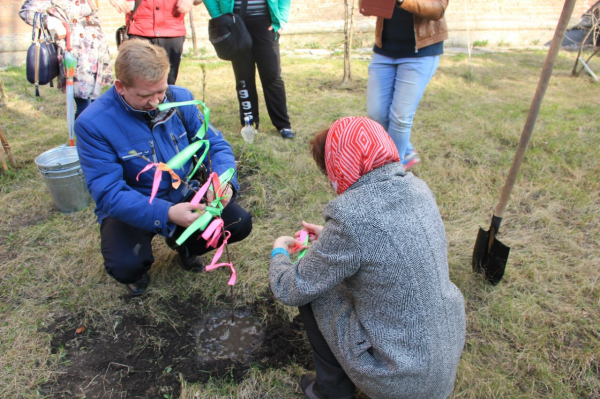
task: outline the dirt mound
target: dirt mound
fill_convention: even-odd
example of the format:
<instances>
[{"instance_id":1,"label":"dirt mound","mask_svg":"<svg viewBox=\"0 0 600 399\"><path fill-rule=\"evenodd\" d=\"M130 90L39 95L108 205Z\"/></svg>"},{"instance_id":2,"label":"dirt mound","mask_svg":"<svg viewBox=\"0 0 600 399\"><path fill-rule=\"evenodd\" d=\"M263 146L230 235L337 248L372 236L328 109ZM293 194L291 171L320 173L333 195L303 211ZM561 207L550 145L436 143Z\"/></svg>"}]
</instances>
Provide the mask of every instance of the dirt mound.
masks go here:
<instances>
[{"instance_id":1,"label":"dirt mound","mask_svg":"<svg viewBox=\"0 0 600 399\"><path fill-rule=\"evenodd\" d=\"M144 314L118 314L114 325L99 329L86 329L83 333L77 334L79 316L72 314L63 315L45 330L53 336L51 344L54 353L65 353L61 360L65 367L57 376L56 380L45 384L40 393L54 397L124 397L179 397L181 384L180 377L189 382L205 382L212 378L227 378L239 383L252 363L264 368L282 366L293 362L309 369L313 368L310 348L299 319L289 322L277 313L273 299L263 299L242 310L246 314L267 315L267 321L263 323L262 344L241 362L233 359L220 359L208 361L198 353L197 336L194 330L206 309L206 305L201 298L191 298L185 301L174 298L164 305L169 309L168 322L156 323Z\"/></svg>"}]
</instances>

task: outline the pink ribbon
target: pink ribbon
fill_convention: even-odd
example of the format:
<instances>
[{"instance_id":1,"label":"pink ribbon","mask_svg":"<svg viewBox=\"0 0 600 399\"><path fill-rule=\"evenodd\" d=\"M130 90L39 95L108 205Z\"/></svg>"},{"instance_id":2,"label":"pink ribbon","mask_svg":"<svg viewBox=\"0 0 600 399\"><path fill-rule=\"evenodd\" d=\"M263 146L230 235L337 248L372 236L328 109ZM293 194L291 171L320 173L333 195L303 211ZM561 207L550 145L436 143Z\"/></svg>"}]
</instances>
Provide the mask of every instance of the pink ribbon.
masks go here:
<instances>
[{"instance_id":1,"label":"pink ribbon","mask_svg":"<svg viewBox=\"0 0 600 399\"><path fill-rule=\"evenodd\" d=\"M139 176L143 173L154 167L156 168L153 182L151 194L149 201L151 204L156 195L162 178L162 172L164 171L170 173L172 180L172 186L176 189L180 186L181 180L177 174L166 164L162 163L150 163L141 170L136 177L136 180L139 181Z\"/></svg>"},{"instance_id":2,"label":"pink ribbon","mask_svg":"<svg viewBox=\"0 0 600 399\"><path fill-rule=\"evenodd\" d=\"M236 281L237 277L235 269L231 263L216 263L220 258L223 252L225 246L231 234L229 231L225 231L225 236L222 244L216 252L214 256L210 265L206 266L206 271L210 271L223 266L229 266L232 274L230 280L228 281L228 285L234 285Z\"/></svg>"},{"instance_id":3,"label":"pink ribbon","mask_svg":"<svg viewBox=\"0 0 600 399\"><path fill-rule=\"evenodd\" d=\"M215 196L215 198L220 198L222 195L221 191L220 193L221 188L220 181L218 175L215 173L212 174L215 176L212 176L213 184L213 188Z\"/></svg>"},{"instance_id":4,"label":"pink ribbon","mask_svg":"<svg viewBox=\"0 0 600 399\"><path fill-rule=\"evenodd\" d=\"M308 232L306 230L302 229L300 232L299 238L296 240L304 244L308 235Z\"/></svg>"},{"instance_id":5,"label":"pink ribbon","mask_svg":"<svg viewBox=\"0 0 600 399\"><path fill-rule=\"evenodd\" d=\"M235 283L237 278L235 269L231 263L221 263L212 265L206 267L206 271L210 271L216 268L223 266L229 266L231 270L232 274L230 280L228 281L228 285L233 286Z\"/></svg>"},{"instance_id":6,"label":"pink ribbon","mask_svg":"<svg viewBox=\"0 0 600 399\"><path fill-rule=\"evenodd\" d=\"M217 247L219 238L220 238L222 232L222 228L224 224L223 219L218 218L213 220L203 233L202 236L207 242L206 246L207 248L211 246L215 249Z\"/></svg>"},{"instance_id":7,"label":"pink ribbon","mask_svg":"<svg viewBox=\"0 0 600 399\"><path fill-rule=\"evenodd\" d=\"M150 202L151 204L156 195L162 178L162 171L158 168L159 164L157 163L151 163L147 165L137 174L136 181L139 181L139 176L143 173L149 170L153 167L156 167L151 193L150 199L149 203Z\"/></svg>"},{"instance_id":8,"label":"pink ribbon","mask_svg":"<svg viewBox=\"0 0 600 399\"><path fill-rule=\"evenodd\" d=\"M195 205L199 205L200 202L204 196L208 189L211 183L211 180L214 180L215 176L218 181L218 175L214 172L209 175L209 177L206 183L204 184L194 196L190 202L191 204Z\"/></svg>"}]
</instances>

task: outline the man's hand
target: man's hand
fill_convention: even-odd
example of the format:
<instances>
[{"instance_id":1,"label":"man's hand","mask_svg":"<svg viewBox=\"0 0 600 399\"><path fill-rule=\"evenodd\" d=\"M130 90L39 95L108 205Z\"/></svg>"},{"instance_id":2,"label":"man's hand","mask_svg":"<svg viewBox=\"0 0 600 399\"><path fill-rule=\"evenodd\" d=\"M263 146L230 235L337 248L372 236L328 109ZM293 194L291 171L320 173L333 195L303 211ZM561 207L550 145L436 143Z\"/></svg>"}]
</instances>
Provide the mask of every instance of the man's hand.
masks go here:
<instances>
[{"instance_id":1,"label":"man's hand","mask_svg":"<svg viewBox=\"0 0 600 399\"><path fill-rule=\"evenodd\" d=\"M233 195L233 191L230 185L228 184L225 192L221 198L221 204L225 207L228 205ZM212 190L208 190L206 194L207 202L210 204L215 198L214 193Z\"/></svg>"},{"instance_id":2,"label":"man's hand","mask_svg":"<svg viewBox=\"0 0 600 399\"><path fill-rule=\"evenodd\" d=\"M194 0L178 0L176 5L178 13L184 14L188 13L192 8L194 4Z\"/></svg>"},{"instance_id":3,"label":"man's hand","mask_svg":"<svg viewBox=\"0 0 600 399\"><path fill-rule=\"evenodd\" d=\"M186 202L187 203L181 203L171 206L168 212L168 221L174 223L185 228L189 227L205 210L205 205L200 204L196 206ZM202 212L192 212L196 210L200 210Z\"/></svg>"},{"instance_id":4,"label":"man's hand","mask_svg":"<svg viewBox=\"0 0 600 399\"><path fill-rule=\"evenodd\" d=\"M125 0L109 0L112 6L120 13L126 14L130 12L131 10L131 6L129 2Z\"/></svg>"},{"instance_id":5,"label":"man's hand","mask_svg":"<svg viewBox=\"0 0 600 399\"><path fill-rule=\"evenodd\" d=\"M299 252L308 247L297 241L296 238L287 236L281 236L274 241L273 248L284 248L290 255L295 254Z\"/></svg>"},{"instance_id":6,"label":"man's hand","mask_svg":"<svg viewBox=\"0 0 600 399\"><path fill-rule=\"evenodd\" d=\"M302 221L302 225L304 228L309 234L309 242L313 242L317 240L323 229L323 226L308 223L304 221ZM297 231L294 235L297 239L300 235L301 231Z\"/></svg>"}]
</instances>

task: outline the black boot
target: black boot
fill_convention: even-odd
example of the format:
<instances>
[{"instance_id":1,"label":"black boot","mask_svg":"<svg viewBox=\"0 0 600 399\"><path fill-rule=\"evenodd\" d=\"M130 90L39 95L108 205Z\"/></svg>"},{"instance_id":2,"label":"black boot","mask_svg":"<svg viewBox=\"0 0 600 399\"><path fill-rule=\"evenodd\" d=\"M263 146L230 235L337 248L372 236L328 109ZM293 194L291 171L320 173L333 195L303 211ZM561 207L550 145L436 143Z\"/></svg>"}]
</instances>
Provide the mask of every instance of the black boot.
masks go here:
<instances>
[{"instance_id":1,"label":"black boot","mask_svg":"<svg viewBox=\"0 0 600 399\"><path fill-rule=\"evenodd\" d=\"M144 273L141 278L137 281L133 283L129 284L125 284L126 287L129 292L134 296L141 296L146 290L148 286L150 281L150 276L146 273Z\"/></svg>"},{"instance_id":2,"label":"black boot","mask_svg":"<svg viewBox=\"0 0 600 399\"><path fill-rule=\"evenodd\" d=\"M196 255L192 255L189 251L185 245L179 246L174 238L169 237L165 239L165 243L172 249L178 252L179 255L180 265L184 270L189 271L195 273L199 273L205 271L205 265L201 257Z\"/></svg>"},{"instance_id":3,"label":"black boot","mask_svg":"<svg viewBox=\"0 0 600 399\"><path fill-rule=\"evenodd\" d=\"M189 271L193 273L200 273L205 271L205 265L203 259L199 256L190 254L186 246L180 246L175 249L179 253L180 265L184 270Z\"/></svg>"}]
</instances>

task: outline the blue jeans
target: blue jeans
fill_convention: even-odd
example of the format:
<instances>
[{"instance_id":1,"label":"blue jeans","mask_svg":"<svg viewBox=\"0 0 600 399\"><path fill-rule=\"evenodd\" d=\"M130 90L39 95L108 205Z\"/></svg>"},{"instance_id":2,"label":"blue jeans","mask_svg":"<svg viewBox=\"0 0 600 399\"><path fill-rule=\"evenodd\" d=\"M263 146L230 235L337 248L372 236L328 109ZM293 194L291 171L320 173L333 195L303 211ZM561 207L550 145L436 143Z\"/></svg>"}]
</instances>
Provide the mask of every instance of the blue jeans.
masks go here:
<instances>
[{"instance_id":1,"label":"blue jeans","mask_svg":"<svg viewBox=\"0 0 600 399\"><path fill-rule=\"evenodd\" d=\"M392 58L374 53L368 69L369 77L367 91L367 112L369 117L382 125L395 143L402 161L414 148L410 142L411 128L418 105L429 82L437 70L440 56L435 56L408 58Z\"/></svg>"}]
</instances>

